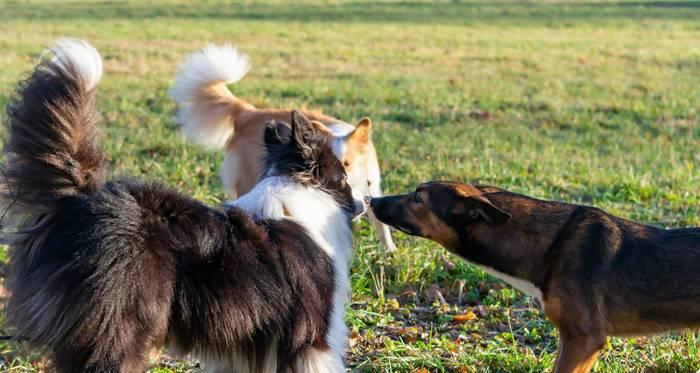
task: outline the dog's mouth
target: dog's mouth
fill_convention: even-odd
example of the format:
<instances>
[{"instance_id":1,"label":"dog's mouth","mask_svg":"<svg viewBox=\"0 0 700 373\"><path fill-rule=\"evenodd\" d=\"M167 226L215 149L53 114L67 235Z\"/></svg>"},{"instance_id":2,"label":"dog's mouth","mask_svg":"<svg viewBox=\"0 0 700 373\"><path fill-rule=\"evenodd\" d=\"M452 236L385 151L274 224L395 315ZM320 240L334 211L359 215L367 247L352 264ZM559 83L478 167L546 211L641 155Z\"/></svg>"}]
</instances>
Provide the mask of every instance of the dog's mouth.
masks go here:
<instances>
[{"instance_id":1,"label":"dog's mouth","mask_svg":"<svg viewBox=\"0 0 700 373\"><path fill-rule=\"evenodd\" d=\"M396 224L389 223L392 227L406 234L413 236L417 236L422 237L422 234L420 230L415 226L410 224L406 224L402 223Z\"/></svg>"}]
</instances>

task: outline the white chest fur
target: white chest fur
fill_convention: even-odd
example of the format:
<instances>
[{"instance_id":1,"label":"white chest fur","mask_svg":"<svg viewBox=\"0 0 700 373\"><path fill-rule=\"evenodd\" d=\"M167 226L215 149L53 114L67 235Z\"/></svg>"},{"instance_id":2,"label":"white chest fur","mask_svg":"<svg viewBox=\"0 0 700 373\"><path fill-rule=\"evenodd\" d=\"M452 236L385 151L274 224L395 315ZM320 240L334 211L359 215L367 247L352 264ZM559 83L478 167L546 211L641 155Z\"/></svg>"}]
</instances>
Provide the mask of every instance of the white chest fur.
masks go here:
<instances>
[{"instance_id":1,"label":"white chest fur","mask_svg":"<svg viewBox=\"0 0 700 373\"><path fill-rule=\"evenodd\" d=\"M238 199L225 204L239 207L258 217L278 219L291 219L305 227L308 232L320 247L331 258L334 269L334 286L333 303L326 340L331 348L331 352L305 353L299 364L308 367L299 370L319 372L344 372L342 357L344 356L349 332L344 323L344 310L350 294L349 267L352 260L352 231L344 213L332 197L326 193L316 189L299 185L284 177L267 177L259 182L253 190ZM312 369L307 366L317 367Z\"/></svg>"},{"instance_id":2,"label":"white chest fur","mask_svg":"<svg viewBox=\"0 0 700 373\"><path fill-rule=\"evenodd\" d=\"M542 309L544 309L545 303L544 303L542 291L532 283L526 280L520 279L498 271L490 267L479 265L475 265L482 269L489 274L507 283L511 286L528 295L538 300L540 304Z\"/></svg>"}]
</instances>

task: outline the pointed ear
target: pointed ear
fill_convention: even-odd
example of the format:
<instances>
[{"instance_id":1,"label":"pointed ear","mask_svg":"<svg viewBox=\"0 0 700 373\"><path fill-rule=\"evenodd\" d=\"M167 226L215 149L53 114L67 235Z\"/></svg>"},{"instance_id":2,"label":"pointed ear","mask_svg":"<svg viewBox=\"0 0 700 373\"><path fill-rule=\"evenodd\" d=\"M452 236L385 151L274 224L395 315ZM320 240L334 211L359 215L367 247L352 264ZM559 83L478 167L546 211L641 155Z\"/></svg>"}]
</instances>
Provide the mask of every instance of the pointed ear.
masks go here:
<instances>
[{"instance_id":1,"label":"pointed ear","mask_svg":"<svg viewBox=\"0 0 700 373\"><path fill-rule=\"evenodd\" d=\"M511 214L504 211L492 204L486 197L478 195L458 197L451 208L451 214L458 216L462 219L471 220L484 219L488 224L498 225L506 223L511 218Z\"/></svg>"},{"instance_id":2,"label":"pointed ear","mask_svg":"<svg viewBox=\"0 0 700 373\"><path fill-rule=\"evenodd\" d=\"M297 143L303 143L307 142L313 130L313 126L308 118L304 114L299 111L294 110L291 114L291 120L292 136L293 140Z\"/></svg>"},{"instance_id":3,"label":"pointed ear","mask_svg":"<svg viewBox=\"0 0 700 373\"><path fill-rule=\"evenodd\" d=\"M372 123L370 118L364 116L358 123L353 131L349 136L351 138L362 143L368 143L371 139Z\"/></svg>"},{"instance_id":4,"label":"pointed ear","mask_svg":"<svg viewBox=\"0 0 700 373\"><path fill-rule=\"evenodd\" d=\"M300 153L305 159L309 160L314 158L314 145L311 143L314 136L314 128L312 123L305 115L300 112L295 110L296 111L292 111L291 134L292 142Z\"/></svg>"},{"instance_id":5,"label":"pointed ear","mask_svg":"<svg viewBox=\"0 0 700 373\"><path fill-rule=\"evenodd\" d=\"M266 126L265 132L264 136L265 144L271 145L278 144L289 144L291 141L291 127L287 123L281 122L269 122Z\"/></svg>"}]
</instances>

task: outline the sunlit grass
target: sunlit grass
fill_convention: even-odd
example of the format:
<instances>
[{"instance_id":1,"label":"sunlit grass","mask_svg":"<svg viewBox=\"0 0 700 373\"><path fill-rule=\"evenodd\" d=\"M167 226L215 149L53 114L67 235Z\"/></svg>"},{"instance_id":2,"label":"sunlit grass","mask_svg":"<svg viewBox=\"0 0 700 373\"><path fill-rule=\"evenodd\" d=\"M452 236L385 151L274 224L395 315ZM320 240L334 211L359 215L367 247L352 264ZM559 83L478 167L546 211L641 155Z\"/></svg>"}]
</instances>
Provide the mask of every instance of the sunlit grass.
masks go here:
<instances>
[{"instance_id":1,"label":"sunlit grass","mask_svg":"<svg viewBox=\"0 0 700 373\"><path fill-rule=\"evenodd\" d=\"M205 4L159 1L156 5L135 2L109 3L3 2L0 6L0 103L4 107L18 80L26 76L42 48L55 38L66 35L87 38L104 54L106 72L100 90L105 142L112 173L159 179L213 205L226 198L217 175L222 154L190 145L180 137L172 121L174 106L166 95L180 58L210 42L232 42L251 55L254 66L249 76L232 88L235 94L260 106L317 108L350 122L369 114L377 125L374 137L383 170L385 192L402 192L428 179L453 179L493 184L537 197L596 205L624 217L663 226L700 226L700 127L697 120L700 103L700 9L695 2L465 2L376 2L307 0L304 6L285 2ZM379 247L366 221L357 226L356 258L352 276L354 296L346 320L354 331L348 361L358 371L379 372L392 371L539 372L552 366L556 349L556 332L530 300L432 244L395 233L399 251L388 256ZM695 332L649 338L611 339L595 368L596 372L661 371L694 371L700 368L700 343ZM39 359L14 343L1 343L7 371L37 371ZM151 372L182 372L193 368L159 366ZM429 293L438 287L448 303L433 302ZM467 323L455 323L455 315L474 314ZM462 283L462 304L456 304Z\"/></svg>"}]
</instances>

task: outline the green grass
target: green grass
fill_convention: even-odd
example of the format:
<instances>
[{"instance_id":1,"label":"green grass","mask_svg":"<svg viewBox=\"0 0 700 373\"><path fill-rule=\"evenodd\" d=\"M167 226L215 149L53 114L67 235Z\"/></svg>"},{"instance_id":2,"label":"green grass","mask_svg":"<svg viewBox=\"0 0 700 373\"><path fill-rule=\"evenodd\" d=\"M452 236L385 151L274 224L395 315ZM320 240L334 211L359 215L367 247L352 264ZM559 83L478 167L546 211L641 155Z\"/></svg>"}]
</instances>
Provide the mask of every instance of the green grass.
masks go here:
<instances>
[{"instance_id":1,"label":"green grass","mask_svg":"<svg viewBox=\"0 0 700 373\"><path fill-rule=\"evenodd\" d=\"M309 0L292 4L280 0L263 3L234 2L223 4L162 1L148 6L135 2L111 3L1 2L0 17L0 105L4 107L18 80L27 75L42 48L63 34L87 38L104 54L106 72L99 93L111 172L159 179L213 205L226 198L217 174L223 154L204 150L183 141L172 122L174 105L166 95L181 57L209 42L232 42L250 54L255 67L232 91L259 106L317 108L350 122L369 114L377 125L374 136L383 169L383 188L388 193L406 191L425 179L454 179L492 184L537 197L595 205L627 218L668 227L700 225L700 4L696 1L651 2L579 1L513 2L509 1L377 2ZM553 365L557 333L528 298L448 254L436 245L394 233L400 251L389 256L382 252L366 221L356 226L356 258L352 274L354 296L346 318L353 331L348 361L355 370L371 372L539 372ZM595 368L595 372L692 372L700 369L700 339L696 333L677 333L651 338L611 339ZM34 371L39 357L26 352L23 345L0 343L9 370ZM429 294L438 286L449 304L434 304ZM189 371L188 363L172 368L162 365L151 372ZM455 323L454 315L474 315L466 323ZM462 304L456 302L463 283Z\"/></svg>"}]
</instances>

